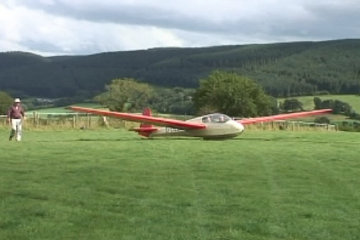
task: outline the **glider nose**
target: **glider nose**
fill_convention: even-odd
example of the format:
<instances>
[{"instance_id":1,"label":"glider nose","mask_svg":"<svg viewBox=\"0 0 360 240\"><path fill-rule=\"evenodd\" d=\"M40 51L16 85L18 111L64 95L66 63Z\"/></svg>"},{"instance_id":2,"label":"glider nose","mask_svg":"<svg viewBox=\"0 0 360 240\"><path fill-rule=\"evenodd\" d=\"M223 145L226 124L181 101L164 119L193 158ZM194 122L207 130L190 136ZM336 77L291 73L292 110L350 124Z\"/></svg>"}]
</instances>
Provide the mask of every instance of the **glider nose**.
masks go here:
<instances>
[{"instance_id":1,"label":"glider nose","mask_svg":"<svg viewBox=\"0 0 360 240\"><path fill-rule=\"evenodd\" d=\"M244 127L241 123L237 122L235 122L236 124L236 126L239 131L239 132L243 132L244 131Z\"/></svg>"},{"instance_id":2,"label":"glider nose","mask_svg":"<svg viewBox=\"0 0 360 240\"><path fill-rule=\"evenodd\" d=\"M242 133L244 130L244 126L240 123L236 121L233 120L232 122L232 126L235 128L238 133Z\"/></svg>"}]
</instances>

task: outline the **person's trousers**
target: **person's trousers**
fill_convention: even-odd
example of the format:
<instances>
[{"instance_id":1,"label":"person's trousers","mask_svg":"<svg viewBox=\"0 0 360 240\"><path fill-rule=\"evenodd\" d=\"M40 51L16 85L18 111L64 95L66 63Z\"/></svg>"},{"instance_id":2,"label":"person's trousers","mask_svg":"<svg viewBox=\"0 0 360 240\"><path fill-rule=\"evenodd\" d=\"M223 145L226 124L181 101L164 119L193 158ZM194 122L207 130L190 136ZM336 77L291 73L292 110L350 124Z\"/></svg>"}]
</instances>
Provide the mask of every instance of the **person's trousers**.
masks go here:
<instances>
[{"instance_id":1,"label":"person's trousers","mask_svg":"<svg viewBox=\"0 0 360 240\"><path fill-rule=\"evenodd\" d=\"M11 119L11 126L12 130L11 128L10 138L13 138L15 135L15 139L18 141L21 141L22 135L22 119Z\"/></svg>"}]
</instances>

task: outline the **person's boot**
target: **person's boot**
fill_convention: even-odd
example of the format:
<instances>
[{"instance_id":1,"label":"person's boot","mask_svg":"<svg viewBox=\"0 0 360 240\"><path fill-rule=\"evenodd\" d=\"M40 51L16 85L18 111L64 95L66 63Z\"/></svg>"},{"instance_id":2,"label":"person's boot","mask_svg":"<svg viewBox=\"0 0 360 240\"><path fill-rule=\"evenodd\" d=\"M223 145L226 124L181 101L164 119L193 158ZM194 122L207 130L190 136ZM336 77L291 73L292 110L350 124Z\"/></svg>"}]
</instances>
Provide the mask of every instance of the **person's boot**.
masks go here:
<instances>
[{"instance_id":1,"label":"person's boot","mask_svg":"<svg viewBox=\"0 0 360 240\"><path fill-rule=\"evenodd\" d=\"M15 130L12 129L10 133L9 140L10 141L11 141L15 134Z\"/></svg>"}]
</instances>

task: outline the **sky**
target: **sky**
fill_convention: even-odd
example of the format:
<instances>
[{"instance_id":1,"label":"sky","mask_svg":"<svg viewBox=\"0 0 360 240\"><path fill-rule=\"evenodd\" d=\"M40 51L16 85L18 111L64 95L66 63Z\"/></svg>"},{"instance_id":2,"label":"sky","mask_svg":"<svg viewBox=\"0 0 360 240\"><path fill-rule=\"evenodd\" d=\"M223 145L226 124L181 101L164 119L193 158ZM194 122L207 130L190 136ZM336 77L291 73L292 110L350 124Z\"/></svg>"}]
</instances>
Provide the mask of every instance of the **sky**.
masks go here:
<instances>
[{"instance_id":1,"label":"sky","mask_svg":"<svg viewBox=\"0 0 360 240\"><path fill-rule=\"evenodd\" d=\"M136 50L160 47L201 47L208 46L299 41L316 41L351 38L360 38L360 0L30 0L1 0L0 5L0 52L15 51L26 51L36 53L44 56L61 55L85 55L103 52Z\"/></svg>"}]
</instances>

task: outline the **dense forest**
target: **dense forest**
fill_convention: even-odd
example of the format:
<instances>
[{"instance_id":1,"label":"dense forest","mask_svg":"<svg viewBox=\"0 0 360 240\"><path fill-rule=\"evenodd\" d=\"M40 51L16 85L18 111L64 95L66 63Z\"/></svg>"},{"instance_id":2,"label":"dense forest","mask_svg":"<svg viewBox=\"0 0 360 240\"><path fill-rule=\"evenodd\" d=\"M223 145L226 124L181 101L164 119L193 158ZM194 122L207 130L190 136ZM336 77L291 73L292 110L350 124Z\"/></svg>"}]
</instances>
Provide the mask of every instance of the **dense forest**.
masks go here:
<instances>
[{"instance_id":1,"label":"dense forest","mask_svg":"<svg viewBox=\"0 0 360 240\"><path fill-rule=\"evenodd\" d=\"M8 92L15 96L32 96L53 98L62 97L78 97L89 98L103 91L105 85L115 78L130 77L156 86L193 88L198 86L200 79L205 77L215 69L230 71L249 77L261 84L267 93L274 96L293 96L323 92L360 94L360 40L335 40L333 41L240 45L197 48L162 48L134 51L113 52L84 56L64 56L46 57L24 52L10 52L0 53L0 90Z\"/></svg>"}]
</instances>

